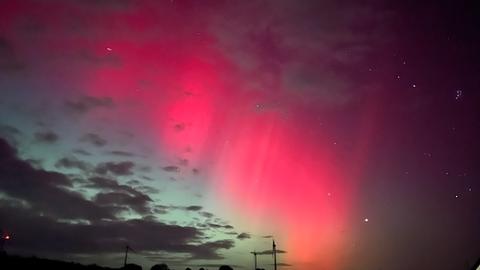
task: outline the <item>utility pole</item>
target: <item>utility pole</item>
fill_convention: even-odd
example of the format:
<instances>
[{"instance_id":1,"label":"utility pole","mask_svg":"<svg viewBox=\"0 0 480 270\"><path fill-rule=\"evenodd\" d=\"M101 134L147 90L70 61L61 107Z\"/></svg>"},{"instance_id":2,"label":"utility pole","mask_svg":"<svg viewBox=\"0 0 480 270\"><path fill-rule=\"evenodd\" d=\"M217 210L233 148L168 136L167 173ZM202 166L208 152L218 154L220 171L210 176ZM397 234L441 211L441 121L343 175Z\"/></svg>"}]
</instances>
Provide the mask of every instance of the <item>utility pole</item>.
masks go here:
<instances>
[{"instance_id":1,"label":"utility pole","mask_svg":"<svg viewBox=\"0 0 480 270\"><path fill-rule=\"evenodd\" d=\"M274 239L272 245L273 246L272 249L274 261L274 270L277 270L277 266L276 255L276 245Z\"/></svg>"},{"instance_id":2,"label":"utility pole","mask_svg":"<svg viewBox=\"0 0 480 270\"><path fill-rule=\"evenodd\" d=\"M257 254L259 254L255 251L251 252L250 253L254 255L254 270L258 269L257 268Z\"/></svg>"},{"instance_id":3,"label":"utility pole","mask_svg":"<svg viewBox=\"0 0 480 270\"><path fill-rule=\"evenodd\" d=\"M126 247L125 252L124 263L124 267L126 267L127 262L128 252L130 248L127 244Z\"/></svg>"}]
</instances>

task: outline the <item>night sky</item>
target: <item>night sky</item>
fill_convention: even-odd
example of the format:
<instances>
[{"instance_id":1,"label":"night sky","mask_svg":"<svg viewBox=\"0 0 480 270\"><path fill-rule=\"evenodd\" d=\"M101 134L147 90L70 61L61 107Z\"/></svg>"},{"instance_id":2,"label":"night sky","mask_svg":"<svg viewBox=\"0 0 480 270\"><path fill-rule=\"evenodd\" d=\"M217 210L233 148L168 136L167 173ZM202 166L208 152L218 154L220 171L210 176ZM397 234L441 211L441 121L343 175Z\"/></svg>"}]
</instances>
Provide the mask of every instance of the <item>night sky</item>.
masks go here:
<instances>
[{"instance_id":1,"label":"night sky","mask_svg":"<svg viewBox=\"0 0 480 270\"><path fill-rule=\"evenodd\" d=\"M480 9L471 1L322 1L267 0L263 1L210 0L97 0L6 0L0 2L0 230L11 238L4 245L8 253L122 267L125 244L136 250L128 259L147 268L162 261L176 269L207 267L213 270L226 263L237 269L253 269L252 251L260 252L259 267L272 270L271 244L275 238L281 269L307 270L378 269L469 269L480 255Z\"/></svg>"}]
</instances>

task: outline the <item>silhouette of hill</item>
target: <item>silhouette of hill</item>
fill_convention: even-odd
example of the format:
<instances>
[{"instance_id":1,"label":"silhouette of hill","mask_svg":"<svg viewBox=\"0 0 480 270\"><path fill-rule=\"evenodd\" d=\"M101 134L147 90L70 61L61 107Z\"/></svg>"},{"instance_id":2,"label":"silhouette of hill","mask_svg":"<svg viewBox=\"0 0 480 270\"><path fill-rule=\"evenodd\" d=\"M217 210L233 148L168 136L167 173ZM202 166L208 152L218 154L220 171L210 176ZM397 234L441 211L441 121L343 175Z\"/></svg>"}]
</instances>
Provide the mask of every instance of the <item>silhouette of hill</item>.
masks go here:
<instances>
[{"instance_id":1,"label":"silhouette of hill","mask_svg":"<svg viewBox=\"0 0 480 270\"><path fill-rule=\"evenodd\" d=\"M124 267L116 268L105 267L99 266L95 264L88 265L84 265L79 263L62 261L42 258L32 257L23 257L15 255L8 255L4 253L0 253L0 269L4 270L23 269L35 269L58 270L128 270L142 270L142 267L140 265L132 264L128 264ZM169 270L170 268L165 264L164 263L160 264L152 265L151 270ZM222 265L218 270L232 270L234 269L227 265ZM200 268L202 270L205 268Z\"/></svg>"},{"instance_id":2,"label":"silhouette of hill","mask_svg":"<svg viewBox=\"0 0 480 270\"><path fill-rule=\"evenodd\" d=\"M85 265L77 263L71 262L67 262L55 260L33 257L25 257L10 255L0 255L0 268L5 270L16 269L33 269L64 270L112 270L116 268L111 268L99 266L94 264L92 265Z\"/></svg>"}]
</instances>

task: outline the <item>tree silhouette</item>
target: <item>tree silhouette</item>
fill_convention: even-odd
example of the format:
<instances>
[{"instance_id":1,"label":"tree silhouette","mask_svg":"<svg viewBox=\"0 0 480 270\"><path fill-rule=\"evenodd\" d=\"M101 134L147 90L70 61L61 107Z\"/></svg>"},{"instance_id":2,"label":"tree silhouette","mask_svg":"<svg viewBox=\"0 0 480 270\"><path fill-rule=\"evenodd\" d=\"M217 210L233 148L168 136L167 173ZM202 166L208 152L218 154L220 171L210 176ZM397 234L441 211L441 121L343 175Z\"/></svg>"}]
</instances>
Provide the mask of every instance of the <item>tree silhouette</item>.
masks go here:
<instances>
[{"instance_id":1,"label":"tree silhouette","mask_svg":"<svg viewBox=\"0 0 480 270\"><path fill-rule=\"evenodd\" d=\"M156 264L151 267L151 270L170 270L167 264L163 263L161 264Z\"/></svg>"}]
</instances>

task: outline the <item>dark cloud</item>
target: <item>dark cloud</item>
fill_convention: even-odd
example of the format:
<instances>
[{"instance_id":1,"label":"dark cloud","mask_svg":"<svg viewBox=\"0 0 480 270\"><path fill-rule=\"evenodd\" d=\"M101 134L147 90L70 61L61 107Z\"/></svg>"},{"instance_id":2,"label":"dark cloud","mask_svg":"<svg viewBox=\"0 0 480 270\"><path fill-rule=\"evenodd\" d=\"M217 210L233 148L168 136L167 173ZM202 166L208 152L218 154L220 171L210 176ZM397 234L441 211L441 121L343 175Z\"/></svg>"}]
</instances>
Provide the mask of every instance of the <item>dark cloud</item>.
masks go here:
<instances>
[{"instance_id":1,"label":"dark cloud","mask_svg":"<svg viewBox=\"0 0 480 270\"><path fill-rule=\"evenodd\" d=\"M173 165L169 165L169 166L162 167L163 170L169 172L179 172L180 170L181 169L177 166Z\"/></svg>"},{"instance_id":2,"label":"dark cloud","mask_svg":"<svg viewBox=\"0 0 480 270\"><path fill-rule=\"evenodd\" d=\"M248 233L243 233L245 232L238 234L237 239L242 240L246 239L250 239L251 237L252 236Z\"/></svg>"},{"instance_id":3,"label":"dark cloud","mask_svg":"<svg viewBox=\"0 0 480 270\"><path fill-rule=\"evenodd\" d=\"M165 214L169 212L167 211L171 208L169 206L161 205L155 205L152 209L153 212L157 214Z\"/></svg>"},{"instance_id":4,"label":"dark cloud","mask_svg":"<svg viewBox=\"0 0 480 270\"><path fill-rule=\"evenodd\" d=\"M152 218L123 220L116 218L115 213L128 207L139 213L150 213L146 205L152 201L148 196L132 188L110 179L96 177L88 180L89 187L112 191L95 194L92 202L78 193L68 190L73 187L71 179L62 174L33 168L30 164L17 158L16 150L0 138L0 192L7 196L0 199L0 227L15 233L15 246L11 248L12 251L40 255L56 254L63 257L69 254L89 254L94 255L116 252L127 243L134 243L137 251L157 252L162 251L187 254L191 259L217 259L223 257L217 253L221 250L232 248L234 244L232 240L223 240L201 243L204 234L196 228L162 223ZM155 214L164 213L169 207L153 206Z\"/></svg>"},{"instance_id":5,"label":"dark cloud","mask_svg":"<svg viewBox=\"0 0 480 270\"><path fill-rule=\"evenodd\" d=\"M152 178L144 175L140 177L143 179L149 181L153 181L153 178Z\"/></svg>"},{"instance_id":6,"label":"dark cloud","mask_svg":"<svg viewBox=\"0 0 480 270\"><path fill-rule=\"evenodd\" d=\"M210 218L214 217L214 214L209 212L203 211L199 213L200 215L206 218Z\"/></svg>"},{"instance_id":7,"label":"dark cloud","mask_svg":"<svg viewBox=\"0 0 480 270\"><path fill-rule=\"evenodd\" d=\"M151 220L136 219L124 221L106 220L92 222L88 224L78 223L60 222L53 217L41 216L27 209L11 208L1 203L0 210L0 223L3 228L11 228L15 233L15 248L36 254L48 253L71 254L75 253L90 254L97 254L116 252L127 243L134 243L137 251L158 251L163 250L173 252L190 252L194 253L198 248L188 243L199 238L202 234L196 228L170 225ZM204 254L213 253L221 247L213 246Z\"/></svg>"},{"instance_id":8,"label":"dark cloud","mask_svg":"<svg viewBox=\"0 0 480 270\"><path fill-rule=\"evenodd\" d=\"M138 168L139 171L146 172L150 172L152 168L149 166L142 166Z\"/></svg>"},{"instance_id":9,"label":"dark cloud","mask_svg":"<svg viewBox=\"0 0 480 270\"><path fill-rule=\"evenodd\" d=\"M8 125L0 125L0 134L7 134L14 135L18 135L22 132L16 128L12 126Z\"/></svg>"},{"instance_id":10,"label":"dark cloud","mask_svg":"<svg viewBox=\"0 0 480 270\"><path fill-rule=\"evenodd\" d=\"M94 202L100 205L122 207L126 206L140 214L146 214L150 213L150 209L148 205L151 201L150 197L142 193L137 192L136 194L127 193L121 192L111 192L107 193L98 193L93 199Z\"/></svg>"},{"instance_id":11,"label":"dark cloud","mask_svg":"<svg viewBox=\"0 0 480 270\"><path fill-rule=\"evenodd\" d=\"M190 211L199 211L203 209L203 207L198 205L193 205L185 207L185 210Z\"/></svg>"},{"instance_id":12,"label":"dark cloud","mask_svg":"<svg viewBox=\"0 0 480 270\"><path fill-rule=\"evenodd\" d=\"M35 140L38 142L45 143L54 143L58 141L59 139L59 135L52 131L45 131L43 132L36 132L34 135Z\"/></svg>"},{"instance_id":13,"label":"dark cloud","mask_svg":"<svg viewBox=\"0 0 480 270\"><path fill-rule=\"evenodd\" d=\"M110 173L111 174L117 176L125 176L132 175L133 173L133 169L135 165L133 162L129 161L125 161L123 162L106 162L98 164L95 169L95 172L102 175L106 175Z\"/></svg>"},{"instance_id":14,"label":"dark cloud","mask_svg":"<svg viewBox=\"0 0 480 270\"><path fill-rule=\"evenodd\" d=\"M74 169L72 168L78 169L84 171L89 171L92 167L93 166L84 161L78 159L74 157L65 157L60 159L55 163L55 167L59 168Z\"/></svg>"},{"instance_id":15,"label":"dark cloud","mask_svg":"<svg viewBox=\"0 0 480 270\"><path fill-rule=\"evenodd\" d=\"M18 144L15 137L21 134L20 130L12 126L8 125L0 125L0 136L4 138L11 144L14 145Z\"/></svg>"},{"instance_id":16,"label":"dark cloud","mask_svg":"<svg viewBox=\"0 0 480 270\"><path fill-rule=\"evenodd\" d=\"M132 157L136 155L130 152L124 151L115 150L113 151L107 152L109 153L116 156L128 157Z\"/></svg>"},{"instance_id":17,"label":"dark cloud","mask_svg":"<svg viewBox=\"0 0 480 270\"><path fill-rule=\"evenodd\" d=\"M194 175L198 175L200 172L200 170L196 168L194 168L193 167L192 172Z\"/></svg>"},{"instance_id":18,"label":"dark cloud","mask_svg":"<svg viewBox=\"0 0 480 270\"><path fill-rule=\"evenodd\" d=\"M114 218L114 209L105 207L101 207L86 199L78 193L67 190L72 187L71 180L65 175L58 173L35 168L27 162L17 158L16 151L2 139L0 139L0 190L8 196L14 198L24 201L31 210L42 213L46 216L53 216L61 218L97 220L103 218Z\"/></svg>"},{"instance_id":19,"label":"dark cloud","mask_svg":"<svg viewBox=\"0 0 480 270\"><path fill-rule=\"evenodd\" d=\"M184 130L186 126L185 123L178 123L174 125L174 127L175 131L180 132Z\"/></svg>"},{"instance_id":20,"label":"dark cloud","mask_svg":"<svg viewBox=\"0 0 480 270\"><path fill-rule=\"evenodd\" d=\"M140 181L136 180L130 180L126 182L126 184L131 185L140 185Z\"/></svg>"},{"instance_id":21,"label":"dark cloud","mask_svg":"<svg viewBox=\"0 0 480 270\"><path fill-rule=\"evenodd\" d=\"M101 177L92 177L87 180L89 181L86 187L99 189L103 190L107 190L118 191L132 194L133 195L141 195L141 193L132 187L128 185L124 185L120 184L115 180L109 178Z\"/></svg>"},{"instance_id":22,"label":"dark cloud","mask_svg":"<svg viewBox=\"0 0 480 270\"><path fill-rule=\"evenodd\" d=\"M157 193L160 191L152 187L146 186L131 187L133 186L120 184L115 180L102 177L93 177L88 179L88 183L84 185L86 187L99 189L103 191L110 191L100 193L95 196L94 201L103 205L120 206L126 206L135 211L141 214L146 214L152 211L151 210L150 204L153 200L145 193Z\"/></svg>"},{"instance_id":23,"label":"dark cloud","mask_svg":"<svg viewBox=\"0 0 480 270\"><path fill-rule=\"evenodd\" d=\"M210 228L219 229L221 228L230 230L235 228L231 225L225 224L209 223L208 224L208 225Z\"/></svg>"},{"instance_id":24,"label":"dark cloud","mask_svg":"<svg viewBox=\"0 0 480 270\"><path fill-rule=\"evenodd\" d=\"M101 147L106 145L108 141L97 134L92 133L88 133L86 134L80 138L80 141L83 142L89 143L97 147Z\"/></svg>"},{"instance_id":25,"label":"dark cloud","mask_svg":"<svg viewBox=\"0 0 480 270\"><path fill-rule=\"evenodd\" d=\"M190 249L190 254L192 255L191 259L199 259L210 260L223 259L224 257L216 252L220 249L229 249L233 247L234 247L234 241L232 240L219 240L217 241L204 243L193 247L191 251Z\"/></svg>"},{"instance_id":26,"label":"dark cloud","mask_svg":"<svg viewBox=\"0 0 480 270\"><path fill-rule=\"evenodd\" d=\"M142 185L140 185L142 186L137 186L136 189L143 192L150 194L157 194L161 192L159 189L149 186Z\"/></svg>"},{"instance_id":27,"label":"dark cloud","mask_svg":"<svg viewBox=\"0 0 480 270\"><path fill-rule=\"evenodd\" d=\"M271 235L264 235L266 236L262 236L262 238L269 239L269 238L273 238L273 236Z\"/></svg>"},{"instance_id":28,"label":"dark cloud","mask_svg":"<svg viewBox=\"0 0 480 270\"><path fill-rule=\"evenodd\" d=\"M95 109L99 108L103 108L107 109L112 108L114 107L114 103L112 98L108 97L100 97L84 96L74 101L66 101L65 104L68 110L78 114L83 114Z\"/></svg>"},{"instance_id":29,"label":"dark cloud","mask_svg":"<svg viewBox=\"0 0 480 270\"><path fill-rule=\"evenodd\" d=\"M73 152L74 153L86 156L90 156L93 155L89 152L85 150L81 149L74 149Z\"/></svg>"}]
</instances>

